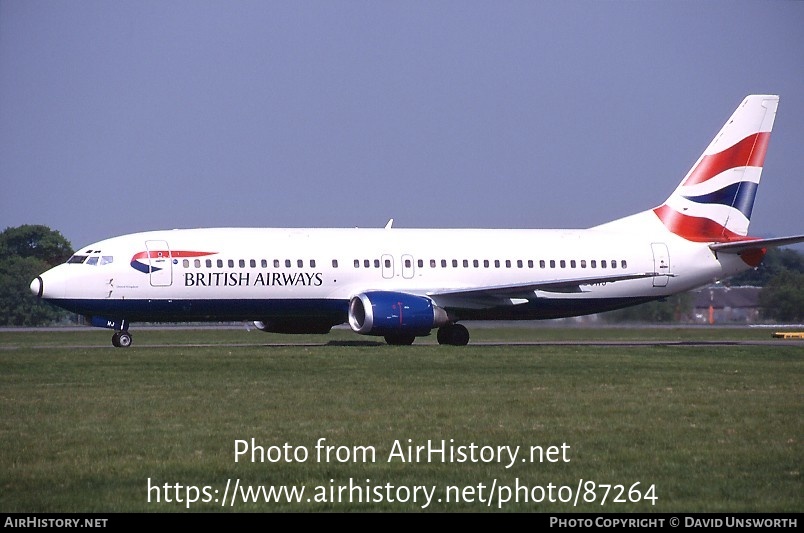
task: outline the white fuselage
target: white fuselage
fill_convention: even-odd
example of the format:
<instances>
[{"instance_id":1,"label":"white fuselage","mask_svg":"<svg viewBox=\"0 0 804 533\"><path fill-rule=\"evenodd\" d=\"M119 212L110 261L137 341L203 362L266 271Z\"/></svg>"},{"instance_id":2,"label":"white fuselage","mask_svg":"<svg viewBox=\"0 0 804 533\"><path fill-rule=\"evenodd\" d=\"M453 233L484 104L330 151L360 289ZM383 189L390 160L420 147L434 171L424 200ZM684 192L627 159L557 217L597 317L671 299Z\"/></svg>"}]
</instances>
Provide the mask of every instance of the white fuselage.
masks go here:
<instances>
[{"instance_id":1,"label":"white fuselage","mask_svg":"<svg viewBox=\"0 0 804 533\"><path fill-rule=\"evenodd\" d=\"M59 306L89 317L93 325L116 329L112 341L116 346L130 346L129 321L249 320L265 331L288 333L323 333L346 321L357 333L384 336L390 344L406 344L438 327L439 344L465 345L469 333L459 321L478 319L541 319L576 316L625 307L683 292L758 265L768 247L804 241L804 235L762 240L748 236L749 221L778 104L777 95L750 95L745 98L666 201L655 208L584 230L396 229L389 224L383 229L201 229L145 232L113 238L85 247L67 262L39 276L30 284L33 293Z\"/></svg>"},{"instance_id":2,"label":"white fuselage","mask_svg":"<svg viewBox=\"0 0 804 533\"><path fill-rule=\"evenodd\" d=\"M269 317L288 317L327 316L335 323L345 322L348 300L366 291L390 291L429 297L455 320L493 318L545 318L586 314L679 293L749 267L733 255L718 259L705 244L692 243L664 231L660 240L643 231L625 234L598 229L578 230L392 229L271 229L214 228L145 232L109 239L87 246L75 254L73 262L60 265L41 275L41 297L78 313L128 320L262 320ZM577 290L562 288L534 289L512 297L488 296L482 289L642 273L657 275L620 281L580 283Z\"/></svg>"}]
</instances>

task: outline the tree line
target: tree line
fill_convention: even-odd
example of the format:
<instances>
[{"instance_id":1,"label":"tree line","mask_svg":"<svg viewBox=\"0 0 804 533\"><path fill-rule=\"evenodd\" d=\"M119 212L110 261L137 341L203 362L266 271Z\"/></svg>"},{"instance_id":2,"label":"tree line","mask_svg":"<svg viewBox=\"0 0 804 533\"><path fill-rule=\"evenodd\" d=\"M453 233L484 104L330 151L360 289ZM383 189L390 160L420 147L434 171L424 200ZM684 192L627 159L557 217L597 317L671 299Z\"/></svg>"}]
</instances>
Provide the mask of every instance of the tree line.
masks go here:
<instances>
[{"instance_id":1,"label":"tree line","mask_svg":"<svg viewBox=\"0 0 804 533\"><path fill-rule=\"evenodd\" d=\"M0 235L0 326L32 326L45 325L69 320L69 313L38 300L30 291L31 281L42 272L67 260L73 252L70 242L59 233L43 225L25 225L6 228Z\"/></svg>"},{"instance_id":2,"label":"tree line","mask_svg":"<svg viewBox=\"0 0 804 533\"><path fill-rule=\"evenodd\" d=\"M30 283L36 276L50 268L66 261L74 253L71 244L61 233L43 225L24 225L5 229L0 235L0 326L36 326L77 321L75 316L39 300L30 291ZM761 318L786 322L804 322L804 255L790 248L771 248L760 266L725 281L728 286L757 286L763 288L760 294ZM690 292L672 297L663 302L654 302L604 314L607 321L674 322L683 321L692 314L693 299Z\"/></svg>"},{"instance_id":3,"label":"tree line","mask_svg":"<svg viewBox=\"0 0 804 533\"><path fill-rule=\"evenodd\" d=\"M804 319L804 255L790 248L769 248L765 257L758 268L749 270L723 281L721 285L729 287L762 287L759 297L760 319L789 323L801 323ZM603 314L604 320L611 322L640 322L667 323L692 321L694 300L693 293L689 292L672 296L663 301L652 302Z\"/></svg>"}]
</instances>

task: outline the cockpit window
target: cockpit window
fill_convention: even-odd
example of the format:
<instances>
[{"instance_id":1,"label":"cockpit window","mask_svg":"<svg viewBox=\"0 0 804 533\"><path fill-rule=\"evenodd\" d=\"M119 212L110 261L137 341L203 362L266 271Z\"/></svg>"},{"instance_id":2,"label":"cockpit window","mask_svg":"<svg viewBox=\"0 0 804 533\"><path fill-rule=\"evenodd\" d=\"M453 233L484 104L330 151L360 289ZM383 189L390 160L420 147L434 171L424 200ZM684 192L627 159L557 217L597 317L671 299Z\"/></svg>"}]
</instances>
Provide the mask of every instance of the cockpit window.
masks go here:
<instances>
[{"instance_id":1,"label":"cockpit window","mask_svg":"<svg viewBox=\"0 0 804 533\"><path fill-rule=\"evenodd\" d=\"M104 265L112 263L114 259L113 256L100 256L94 255L90 256L81 254L76 254L72 256L67 260L67 264L83 264L96 266L99 265Z\"/></svg>"}]
</instances>

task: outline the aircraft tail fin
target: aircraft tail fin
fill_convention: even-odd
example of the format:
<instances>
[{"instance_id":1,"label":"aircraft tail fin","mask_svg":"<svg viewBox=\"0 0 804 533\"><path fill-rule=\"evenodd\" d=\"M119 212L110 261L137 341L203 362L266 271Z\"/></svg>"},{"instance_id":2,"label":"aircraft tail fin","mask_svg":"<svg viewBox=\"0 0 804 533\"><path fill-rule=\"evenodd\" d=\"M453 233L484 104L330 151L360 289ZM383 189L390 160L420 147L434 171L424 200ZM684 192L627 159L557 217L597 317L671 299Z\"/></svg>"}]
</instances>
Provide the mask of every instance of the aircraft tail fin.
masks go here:
<instances>
[{"instance_id":1,"label":"aircraft tail fin","mask_svg":"<svg viewBox=\"0 0 804 533\"><path fill-rule=\"evenodd\" d=\"M775 95L751 95L746 97L722 128L668 199L653 211L669 231L691 241L700 242L725 242L744 239L747 235L752 210L777 109L779 97Z\"/></svg>"}]
</instances>

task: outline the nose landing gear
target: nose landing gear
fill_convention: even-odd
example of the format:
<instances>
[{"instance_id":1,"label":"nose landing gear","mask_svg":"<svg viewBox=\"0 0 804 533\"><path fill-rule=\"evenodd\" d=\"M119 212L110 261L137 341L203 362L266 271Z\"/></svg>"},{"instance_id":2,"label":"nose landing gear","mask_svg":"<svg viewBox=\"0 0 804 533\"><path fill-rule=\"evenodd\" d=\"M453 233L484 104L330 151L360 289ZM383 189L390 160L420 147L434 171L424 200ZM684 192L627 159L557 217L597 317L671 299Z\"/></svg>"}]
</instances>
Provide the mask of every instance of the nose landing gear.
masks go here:
<instances>
[{"instance_id":1,"label":"nose landing gear","mask_svg":"<svg viewBox=\"0 0 804 533\"><path fill-rule=\"evenodd\" d=\"M112 344L114 347L123 348L129 347L132 343L132 335L126 330L121 331L117 331L113 334L112 339Z\"/></svg>"}]
</instances>

